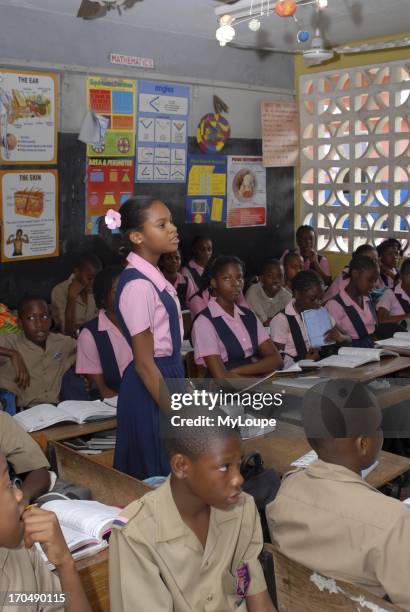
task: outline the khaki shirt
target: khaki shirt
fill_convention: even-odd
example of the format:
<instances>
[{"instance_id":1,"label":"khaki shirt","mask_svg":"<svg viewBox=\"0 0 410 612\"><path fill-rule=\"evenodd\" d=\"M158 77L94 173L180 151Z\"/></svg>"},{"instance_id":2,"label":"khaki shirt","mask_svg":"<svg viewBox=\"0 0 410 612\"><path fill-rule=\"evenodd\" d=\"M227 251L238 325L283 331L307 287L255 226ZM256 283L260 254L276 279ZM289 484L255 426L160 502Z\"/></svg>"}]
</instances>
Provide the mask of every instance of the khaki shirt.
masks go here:
<instances>
[{"instance_id":1,"label":"khaki shirt","mask_svg":"<svg viewBox=\"0 0 410 612\"><path fill-rule=\"evenodd\" d=\"M27 407L42 403L58 404L63 374L75 363L76 349L76 340L60 334L50 333L46 342L45 350L33 343L21 334L0 335L0 346L18 351L22 356L30 375L30 385L25 389L19 388L15 382L15 371L9 358L0 357L0 388L4 388L16 395L19 407Z\"/></svg>"},{"instance_id":2,"label":"khaki shirt","mask_svg":"<svg viewBox=\"0 0 410 612\"><path fill-rule=\"evenodd\" d=\"M251 285L246 293L246 300L250 307L263 324L267 320L272 318L277 314L282 311L291 300L292 296L289 291L282 287L274 297L269 297L265 292L260 282Z\"/></svg>"},{"instance_id":3,"label":"khaki shirt","mask_svg":"<svg viewBox=\"0 0 410 612\"><path fill-rule=\"evenodd\" d=\"M329 577L349 582L366 589L381 597L387 594L392 602L406 610L410 610L410 509L399 501L386 496L372 487L358 475L347 468L317 460L307 468L286 475L276 498L267 507L266 513L272 541L285 556Z\"/></svg>"},{"instance_id":4,"label":"khaki shirt","mask_svg":"<svg viewBox=\"0 0 410 612\"><path fill-rule=\"evenodd\" d=\"M6 459L13 467L14 471L17 475L42 468L48 468L50 467L46 457L32 437L23 430L11 416L0 410L0 451L5 455Z\"/></svg>"},{"instance_id":5,"label":"khaki shirt","mask_svg":"<svg viewBox=\"0 0 410 612\"><path fill-rule=\"evenodd\" d=\"M71 275L67 280L57 285L52 289L51 296L51 313L56 326L61 332L65 332L65 315L67 303L69 287L75 275ZM76 299L76 323L77 327L80 327L97 316L98 312L92 291L91 290L88 294L86 303L84 303L81 295L78 295Z\"/></svg>"},{"instance_id":6,"label":"khaki shirt","mask_svg":"<svg viewBox=\"0 0 410 612\"><path fill-rule=\"evenodd\" d=\"M242 492L238 504L226 512L211 507L209 528L205 551L195 535L182 520L173 498L169 478L162 486L129 505L121 515L130 520L122 529L113 529L110 541L109 565L111 610L128 612L132 610L155 612L214 612L247 611L246 603L236 592L237 584L236 571L247 562L251 581L246 595L253 595L267 590L262 569L258 559L263 543L259 517L253 498Z\"/></svg>"},{"instance_id":7,"label":"khaki shirt","mask_svg":"<svg viewBox=\"0 0 410 612\"><path fill-rule=\"evenodd\" d=\"M4 612L16 612L20 610L27 612L35 612L39 611L46 612L62 612L66 609L63 603L58 603L58 595L61 591L59 578L51 572L34 547L28 551L22 546L16 549L0 548L0 609ZM17 593L32 594L54 594L57 603L27 603L23 605L6 605L10 598ZM3 606L3 596L5 598Z\"/></svg>"}]
</instances>

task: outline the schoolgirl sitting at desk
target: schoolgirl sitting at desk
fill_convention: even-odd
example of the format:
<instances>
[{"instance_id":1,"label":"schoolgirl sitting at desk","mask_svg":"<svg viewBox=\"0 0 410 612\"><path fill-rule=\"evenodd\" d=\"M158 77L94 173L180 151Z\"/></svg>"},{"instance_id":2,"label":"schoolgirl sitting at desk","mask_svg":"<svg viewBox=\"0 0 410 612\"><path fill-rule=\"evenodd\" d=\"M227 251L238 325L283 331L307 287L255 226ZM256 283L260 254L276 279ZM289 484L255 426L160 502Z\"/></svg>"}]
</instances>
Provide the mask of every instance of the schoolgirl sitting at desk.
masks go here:
<instances>
[{"instance_id":1,"label":"schoolgirl sitting at desk","mask_svg":"<svg viewBox=\"0 0 410 612\"><path fill-rule=\"evenodd\" d=\"M280 356L260 321L252 311L237 303L242 291L244 282L244 273L242 261L233 256L221 256L216 259L211 269L211 284L215 297L210 299L207 308L201 311L194 320L192 328L192 337L196 363L206 366L211 377L220 379L247 376L256 376L265 374L281 368L283 364Z\"/></svg>"},{"instance_id":2,"label":"schoolgirl sitting at desk","mask_svg":"<svg viewBox=\"0 0 410 612\"><path fill-rule=\"evenodd\" d=\"M324 298L325 303L336 295L340 293L340 290L345 288L349 282L350 278L349 275L349 264L341 270L325 293ZM379 259L377 249L372 245L367 243L361 245L354 251L353 256L362 255L369 257L378 263ZM376 290L385 287L383 280L379 277L375 286Z\"/></svg>"},{"instance_id":3,"label":"schoolgirl sitting at desk","mask_svg":"<svg viewBox=\"0 0 410 612\"><path fill-rule=\"evenodd\" d=\"M386 326L393 333L396 331L407 331L406 319L410 319L410 258L406 258L402 263L400 271L400 282L392 289L387 289L376 305L379 325L378 332L380 327Z\"/></svg>"},{"instance_id":4,"label":"schoolgirl sitting at desk","mask_svg":"<svg viewBox=\"0 0 410 612\"><path fill-rule=\"evenodd\" d=\"M210 297L209 286L209 275L207 267L211 259L213 252L213 247L212 240L206 236L196 236L191 244L192 256L187 265L182 268L181 272L187 279L188 283L187 294L186 293L187 306L190 310L193 317L204 308L207 306Z\"/></svg>"},{"instance_id":5,"label":"schoolgirl sitting at desk","mask_svg":"<svg viewBox=\"0 0 410 612\"><path fill-rule=\"evenodd\" d=\"M161 256L158 263L158 266L162 272L167 281L173 285L176 290L182 311L183 310L187 309L187 294L188 282L186 277L180 272L181 264L181 255L179 249L173 253L166 253Z\"/></svg>"},{"instance_id":6,"label":"schoolgirl sitting at desk","mask_svg":"<svg viewBox=\"0 0 410 612\"><path fill-rule=\"evenodd\" d=\"M85 324L79 336L77 346L76 373L85 375L97 388L101 398L113 397L118 394L123 373L126 368L133 358L132 351L120 328L115 309L115 295L119 277L123 271L122 267L107 267L98 273L94 281L93 290L95 302L99 310L98 317Z\"/></svg>"},{"instance_id":7,"label":"schoolgirl sitting at desk","mask_svg":"<svg viewBox=\"0 0 410 612\"><path fill-rule=\"evenodd\" d=\"M282 312L277 314L271 321L270 326L272 339L279 351L296 361L304 359L318 360L320 356L319 349L310 347L309 340L302 317L302 312L306 310L318 309L322 307L324 285L320 276L314 270L308 270L297 273L292 282L293 298ZM330 316L332 327L325 336L325 341L339 343L347 342L351 340L336 327L334 319Z\"/></svg>"},{"instance_id":8,"label":"schoolgirl sitting at desk","mask_svg":"<svg viewBox=\"0 0 410 612\"><path fill-rule=\"evenodd\" d=\"M331 315L337 320L340 328L343 332L351 336L353 346L367 348L375 346L373 336L376 325L376 313L370 300L369 295L376 283L379 275L379 268L377 263L367 256L359 255L352 258L349 268L349 275L350 279L345 289L341 289L340 293L326 303L326 307Z\"/></svg>"}]
</instances>

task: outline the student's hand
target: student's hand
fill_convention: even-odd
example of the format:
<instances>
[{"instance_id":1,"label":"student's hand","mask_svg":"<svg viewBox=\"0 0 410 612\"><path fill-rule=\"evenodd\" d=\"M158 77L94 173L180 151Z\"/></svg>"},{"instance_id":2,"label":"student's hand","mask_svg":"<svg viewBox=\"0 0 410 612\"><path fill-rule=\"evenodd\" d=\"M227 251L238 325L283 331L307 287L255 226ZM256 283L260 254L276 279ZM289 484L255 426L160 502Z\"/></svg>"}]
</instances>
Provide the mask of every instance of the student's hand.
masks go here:
<instances>
[{"instance_id":1,"label":"student's hand","mask_svg":"<svg viewBox=\"0 0 410 612\"><path fill-rule=\"evenodd\" d=\"M80 293L86 289L86 288L75 276L68 289L68 299L71 300L75 300Z\"/></svg>"},{"instance_id":2,"label":"student's hand","mask_svg":"<svg viewBox=\"0 0 410 612\"><path fill-rule=\"evenodd\" d=\"M64 538L57 518L55 514L34 506L29 508L23 513L22 518L24 526L24 541L26 548L31 548L36 541L40 544L50 562L58 568L58 567L73 563L73 560Z\"/></svg>"},{"instance_id":3,"label":"student's hand","mask_svg":"<svg viewBox=\"0 0 410 612\"><path fill-rule=\"evenodd\" d=\"M30 376L24 361L22 357L18 351L14 351L10 359L15 371L16 375L15 381L18 387L24 389L28 387L30 383Z\"/></svg>"},{"instance_id":4,"label":"student's hand","mask_svg":"<svg viewBox=\"0 0 410 612\"><path fill-rule=\"evenodd\" d=\"M307 256L311 264L318 265L319 265L318 255L316 251L313 249L311 249L308 254Z\"/></svg>"},{"instance_id":5,"label":"student's hand","mask_svg":"<svg viewBox=\"0 0 410 612\"><path fill-rule=\"evenodd\" d=\"M319 350L318 348L310 348L306 354L305 359L316 361L317 361L320 359Z\"/></svg>"},{"instance_id":6,"label":"student's hand","mask_svg":"<svg viewBox=\"0 0 410 612\"><path fill-rule=\"evenodd\" d=\"M335 326L331 329L327 331L324 337L326 342L332 342L341 343L345 341L346 341L346 336L341 333L337 326Z\"/></svg>"}]
</instances>

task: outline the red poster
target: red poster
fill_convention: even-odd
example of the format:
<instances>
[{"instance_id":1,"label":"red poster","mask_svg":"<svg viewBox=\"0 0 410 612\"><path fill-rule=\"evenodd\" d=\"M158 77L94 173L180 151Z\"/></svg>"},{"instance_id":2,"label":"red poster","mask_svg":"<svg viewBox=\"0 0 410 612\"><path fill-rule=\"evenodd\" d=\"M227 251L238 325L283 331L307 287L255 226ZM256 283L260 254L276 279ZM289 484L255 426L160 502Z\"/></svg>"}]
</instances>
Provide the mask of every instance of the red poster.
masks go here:
<instances>
[{"instance_id":1,"label":"red poster","mask_svg":"<svg viewBox=\"0 0 410 612\"><path fill-rule=\"evenodd\" d=\"M134 181L134 159L108 159L88 158L86 172L86 234L99 234L99 225L109 209L118 210L121 204L127 200L133 193Z\"/></svg>"}]
</instances>

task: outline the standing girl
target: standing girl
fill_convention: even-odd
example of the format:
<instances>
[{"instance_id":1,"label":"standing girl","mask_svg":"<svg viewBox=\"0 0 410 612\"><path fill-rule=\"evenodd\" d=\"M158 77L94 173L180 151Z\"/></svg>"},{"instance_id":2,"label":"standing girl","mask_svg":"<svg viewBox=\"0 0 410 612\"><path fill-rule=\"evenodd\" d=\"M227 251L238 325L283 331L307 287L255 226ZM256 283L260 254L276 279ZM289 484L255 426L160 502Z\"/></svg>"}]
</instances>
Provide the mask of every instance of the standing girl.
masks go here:
<instances>
[{"instance_id":1,"label":"standing girl","mask_svg":"<svg viewBox=\"0 0 410 612\"><path fill-rule=\"evenodd\" d=\"M210 299L207 307L193 320L192 335L196 364L206 365L210 376L219 379L262 375L283 367L282 359L256 315L249 309L237 303L243 289L244 279L242 261L233 256L219 256L211 267L211 285L216 297Z\"/></svg>"},{"instance_id":2,"label":"standing girl","mask_svg":"<svg viewBox=\"0 0 410 612\"><path fill-rule=\"evenodd\" d=\"M133 197L121 206L119 213L112 211L107 212L106 221L111 230L117 226L126 237L131 251L127 258L128 265L121 275L118 284L116 298L117 316L133 353L133 360L125 370L120 388L117 413L118 423L114 467L140 479L169 473L169 465L161 446L160 437L160 410L166 413L169 408L169 396L163 393L166 379L184 379L184 372L180 351L183 332L181 312L176 290L164 277L156 265L162 253L177 252L179 240L176 228L172 221L170 212L166 205L159 200Z\"/></svg>"}]
</instances>

